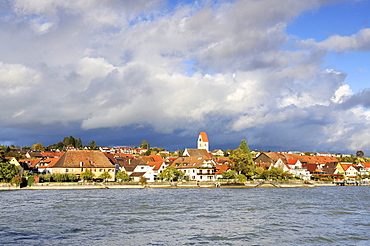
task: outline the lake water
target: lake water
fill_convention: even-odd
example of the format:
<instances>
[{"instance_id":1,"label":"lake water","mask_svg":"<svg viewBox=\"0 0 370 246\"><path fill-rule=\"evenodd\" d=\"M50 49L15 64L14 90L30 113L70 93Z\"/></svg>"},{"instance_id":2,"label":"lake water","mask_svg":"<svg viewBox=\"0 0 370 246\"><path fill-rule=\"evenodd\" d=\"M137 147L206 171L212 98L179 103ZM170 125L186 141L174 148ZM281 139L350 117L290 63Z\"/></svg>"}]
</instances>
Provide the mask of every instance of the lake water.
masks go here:
<instances>
[{"instance_id":1,"label":"lake water","mask_svg":"<svg viewBox=\"0 0 370 246\"><path fill-rule=\"evenodd\" d=\"M370 245L370 186L352 187L283 188L224 189L132 189L66 190L35 190L1 191L0 198L1 215L0 220L0 245L209 245Z\"/></svg>"}]
</instances>

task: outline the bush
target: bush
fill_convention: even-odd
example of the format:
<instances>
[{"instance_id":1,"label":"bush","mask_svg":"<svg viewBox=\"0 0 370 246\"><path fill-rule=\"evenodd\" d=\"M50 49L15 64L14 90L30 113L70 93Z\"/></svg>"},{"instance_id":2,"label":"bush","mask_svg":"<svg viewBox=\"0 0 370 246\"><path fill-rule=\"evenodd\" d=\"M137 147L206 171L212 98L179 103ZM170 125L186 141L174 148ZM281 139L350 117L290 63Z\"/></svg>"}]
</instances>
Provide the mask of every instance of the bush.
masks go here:
<instances>
[{"instance_id":1,"label":"bush","mask_svg":"<svg viewBox=\"0 0 370 246\"><path fill-rule=\"evenodd\" d=\"M125 181L129 181L130 180L130 176L126 173L128 172L122 171L118 171L116 175L116 179Z\"/></svg>"},{"instance_id":2,"label":"bush","mask_svg":"<svg viewBox=\"0 0 370 246\"><path fill-rule=\"evenodd\" d=\"M140 183L145 184L147 183L146 177L142 176L140 178Z\"/></svg>"},{"instance_id":3,"label":"bush","mask_svg":"<svg viewBox=\"0 0 370 246\"><path fill-rule=\"evenodd\" d=\"M235 176L235 179L239 182L246 182L247 180L246 176L242 174L239 174Z\"/></svg>"},{"instance_id":4,"label":"bush","mask_svg":"<svg viewBox=\"0 0 370 246\"><path fill-rule=\"evenodd\" d=\"M31 187L33 185L34 181L35 181L33 176L29 176L31 177L28 177L27 182L27 186Z\"/></svg>"},{"instance_id":5,"label":"bush","mask_svg":"<svg viewBox=\"0 0 370 246\"><path fill-rule=\"evenodd\" d=\"M18 186L20 186L22 182L22 176L21 175L17 175L13 177L11 181L11 183L16 184Z\"/></svg>"},{"instance_id":6,"label":"bush","mask_svg":"<svg viewBox=\"0 0 370 246\"><path fill-rule=\"evenodd\" d=\"M52 174L52 179L57 182L63 182L68 181L68 174L58 173L54 174Z\"/></svg>"},{"instance_id":7,"label":"bush","mask_svg":"<svg viewBox=\"0 0 370 246\"><path fill-rule=\"evenodd\" d=\"M44 179L43 180L43 181L48 182L52 182L52 175L50 174L42 174L44 175L40 175L40 178Z\"/></svg>"},{"instance_id":8,"label":"bush","mask_svg":"<svg viewBox=\"0 0 370 246\"><path fill-rule=\"evenodd\" d=\"M76 182L78 179L76 174L71 173L69 174L68 175L68 180L71 182Z\"/></svg>"}]
</instances>

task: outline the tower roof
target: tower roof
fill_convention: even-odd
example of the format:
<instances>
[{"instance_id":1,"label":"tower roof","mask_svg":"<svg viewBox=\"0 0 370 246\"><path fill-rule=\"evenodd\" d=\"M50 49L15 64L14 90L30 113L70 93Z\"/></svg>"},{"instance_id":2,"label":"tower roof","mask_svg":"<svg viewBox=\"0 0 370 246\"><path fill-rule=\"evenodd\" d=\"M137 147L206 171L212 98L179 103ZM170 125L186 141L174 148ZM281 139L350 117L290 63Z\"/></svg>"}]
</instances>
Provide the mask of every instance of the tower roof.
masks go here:
<instances>
[{"instance_id":1,"label":"tower roof","mask_svg":"<svg viewBox=\"0 0 370 246\"><path fill-rule=\"evenodd\" d=\"M200 132L200 134L199 134L201 137L203 142L209 142L208 139L206 132Z\"/></svg>"}]
</instances>

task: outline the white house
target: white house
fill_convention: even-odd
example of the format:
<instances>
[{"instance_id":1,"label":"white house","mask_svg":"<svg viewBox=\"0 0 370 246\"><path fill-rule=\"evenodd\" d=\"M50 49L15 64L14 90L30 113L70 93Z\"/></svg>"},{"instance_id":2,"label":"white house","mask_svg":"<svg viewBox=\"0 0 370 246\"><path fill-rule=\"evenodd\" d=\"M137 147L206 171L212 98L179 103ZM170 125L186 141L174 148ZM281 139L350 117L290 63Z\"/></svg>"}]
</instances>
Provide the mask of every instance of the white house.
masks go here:
<instances>
[{"instance_id":1,"label":"white house","mask_svg":"<svg viewBox=\"0 0 370 246\"><path fill-rule=\"evenodd\" d=\"M188 176L190 180L203 181L214 181L216 178L215 174L217 170L216 170L214 161L211 159L207 157L201 156L197 156L193 157L180 157L173 162L172 165L173 166L178 169L185 172L185 176Z\"/></svg>"}]
</instances>

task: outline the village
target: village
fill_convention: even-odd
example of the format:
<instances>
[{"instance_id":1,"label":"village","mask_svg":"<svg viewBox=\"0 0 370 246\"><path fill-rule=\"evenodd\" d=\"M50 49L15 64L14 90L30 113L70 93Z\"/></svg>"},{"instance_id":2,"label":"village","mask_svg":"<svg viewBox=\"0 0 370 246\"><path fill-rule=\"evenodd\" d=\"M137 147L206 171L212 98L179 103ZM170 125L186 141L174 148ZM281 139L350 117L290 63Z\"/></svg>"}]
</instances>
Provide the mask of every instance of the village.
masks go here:
<instances>
[{"instance_id":1,"label":"village","mask_svg":"<svg viewBox=\"0 0 370 246\"><path fill-rule=\"evenodd\" d=\"M70 147L64 152L52 151L26 151L21 158L11 157L4 157L5 161L15 167L17 171L12 179L5 180L3 175L3 181L14 182L20 183L19 178L28 180L28 184L47 182L89 182L93 181L110 182L126 182L146 184L165 181L198 182L209 182L213 185L218 186L220 182L237 182L242 183L248 180L267 181L279 181L296 180L308 183L312 181L323 181L334 184L367 184L370 170L370 163L366 162L366 158L355 158L351 155L332 154L328 153L276 152L250 151L244 139L238 149L231 154L218 149L209 152L210 144L206 132L201 132L197 139L197 148L187 148L183 151L170 155L168 151L163 150L156 153L144 148L124 147L98 147L94 150L85 148L81 149Z\"/></svg>"}]
</instances>

